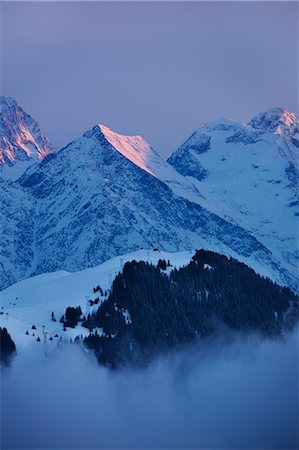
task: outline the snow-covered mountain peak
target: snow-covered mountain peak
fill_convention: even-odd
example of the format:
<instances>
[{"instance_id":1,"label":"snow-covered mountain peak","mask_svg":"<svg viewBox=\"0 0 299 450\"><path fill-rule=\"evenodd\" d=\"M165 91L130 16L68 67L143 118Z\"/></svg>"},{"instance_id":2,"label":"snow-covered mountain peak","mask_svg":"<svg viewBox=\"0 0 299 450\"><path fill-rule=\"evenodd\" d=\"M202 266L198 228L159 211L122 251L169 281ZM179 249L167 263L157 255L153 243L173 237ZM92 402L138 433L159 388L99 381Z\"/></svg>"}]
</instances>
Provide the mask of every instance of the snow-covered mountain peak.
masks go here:
<instances>
[{"instance_id":1,"label":"snow-covered mountain peak","mask_svg":"<svg viewBox=\"0 0 299 450\"><path fill-rule=\"evenodd\" d=\"M295 137L297 133L299 138L299 122L296 113L290 112L286 109L281 107L277 107L264 112L259 114L250 120L249 125L253 128L291 137Z\"/></svg>"},{"instance_id":2,"label":"snow-covered mountain peak","mask_svg":"<svg viewBox=\"0 0 299 450\"><path fill-rule=\"evenodd\" d=\"M125 157L138 166L149 173L153 175L153 173L150 169L148 164L151 159L156 152L152 148L148 142L141 136L136 135L134 136L130 136L119 134L113 131L105 125L99 124L98 126L105 139L120 153Z\"/></svg>"},{"instance_id":3,"label":"snow-covered mountain peak","mask_svg":"<svg viewBox=\"0 0 299 450\"><path fill-rule=\"evenodd\" d=\"M293 271L298 263L298 219L299 215L298 202L298 152L299 142L294 131L298 125L296 115L283 109L278 108L258 116L247 125L235 122L222 120L206 124L191 135L171 156L168 161L175 169L197 187L201 194L200 204L219 216L239 224L259 239L276 256Z\"/></svg>"},{"instance_id":4,"label":"snow-covered mountain peak","mask_svg":"<svg viewBox=\"0 0 299 450\"><path fill-rule=\"evenodd\" d=\"M133 136L122 135L113 131L105 125L100 125L93 129L93 134L98 139L104 139L117 151L128 160L135 165L161 181L169 185L171 188L177 195L182 196L192 201L194 197L194 193L198 194L192 183L190 183L186 180L169 164L164 160L142 136L137 135ZM100 130L100 134L99 136L98 130Z\"/></svg>"},{"instance_id":5,"label":"snow-covered mountain peak","mask_svg":"<svg viewBox=\"0 0 299 450\"><path fill-rule=\"evenodd\" d=\"M15 178L31 164L42 159L48 154L54 151L54 148L47 137L43 134L37 122L19 106L13 98L1 96L0 101L0 172L4 177ZM15 167L11 170L12 166L19 166Z\"/></svg>"}]
</instances>

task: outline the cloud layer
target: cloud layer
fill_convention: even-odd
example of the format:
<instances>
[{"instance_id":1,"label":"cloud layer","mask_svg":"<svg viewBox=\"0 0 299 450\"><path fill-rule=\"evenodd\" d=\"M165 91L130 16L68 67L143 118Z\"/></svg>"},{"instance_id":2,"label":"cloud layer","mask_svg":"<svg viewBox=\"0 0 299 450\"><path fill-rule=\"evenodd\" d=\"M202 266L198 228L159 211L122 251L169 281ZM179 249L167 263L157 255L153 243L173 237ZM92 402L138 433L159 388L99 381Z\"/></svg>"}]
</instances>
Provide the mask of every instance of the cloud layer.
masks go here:
<instances>
[{"instance_id":1,"label":"cloud layer","mask_svg":"<svg viewBox=\"0 0 299 450\"><path fill-rule=\"evenodd\" d=\"M238 448L288 449L298 447L298 332L285 342L261 341L256 337L216 339L157 361L145 370L113 373L97 365L93 359L78 348L63 349L45 360L27 362L20 354L15 360L12 367L2 374L2 448L50 449L99 448Z\"/></svg>"}]
</instances>

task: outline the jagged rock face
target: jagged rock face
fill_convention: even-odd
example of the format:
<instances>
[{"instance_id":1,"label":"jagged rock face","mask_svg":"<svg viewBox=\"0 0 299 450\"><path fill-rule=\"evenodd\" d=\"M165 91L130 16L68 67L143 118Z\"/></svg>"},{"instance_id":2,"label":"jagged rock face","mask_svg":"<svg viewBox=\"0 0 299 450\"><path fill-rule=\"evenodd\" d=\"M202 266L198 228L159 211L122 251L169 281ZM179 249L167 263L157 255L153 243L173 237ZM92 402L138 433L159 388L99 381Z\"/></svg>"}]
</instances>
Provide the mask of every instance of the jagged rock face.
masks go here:
<instances>
[{"instance_id":1,"label":"jagged rock face","mask_svg":"<svg viewBox=\"0 0 299 450\"><path fill-rule=\"evenodd\" d=\"M199 180L204 179L208 174L206 170L200 165L197 155L207 152L210 148L210 142L211 138L203 132L196 130L188 139L168 160L169 164L176 168L179 173L184 176L190 176L194 177Z\"/></svg>"},{"instance_id":2,"label":"jagged rock face","mask_svg":"<svg viewBox=\"0 0 299 450\"><path fill-rule=\"evenodd\" d=\"M291 137L299 133L299 123L296 114L291 112L284 108L273 108L273 109L257 115L249 122L249 126L258 129ZM299 138L299 136L296 137Z\"/></svg>"},{"instance_id":3,"label":"jagged rock face","mask_svg":"<svg viewBox=\"0 0 299 450\"><path fill-rule=\"evenodd\" d=\"M188 175L188 181L192 180L203 197L200 201L201 205L230 222L237 223L253 235L270 250L275 257L296 276L298 276L299 253L298 246L298 227L299 207L298 203L299 149L294 143L296 119L294 114L279 109L283 114L277 117L272 110L259 116L251 121L249 126L226 120L209 123L198 129L167 161L183 175ZM208 143L203 152L203 142ZM281 124L284 117L285 127Z\"/></svg>"},{"instance_id":4,"label":"jagged rock face","mask_svg":"<svg viewBox=\"0 0 299 450\"><path fill-rule=\"evenodd\" d=\"M13 98L0 96L0 166L5 164L11 166L20 161L37 161L43 159L47 154L51 153L54 149L47 137L42 133L39 126L36 121L19 106Z\"/></svg>"},{"instance_id":5,"label":"jagged rock face","mask_svg":"<svg viewBox=\"0 0 299 450\"><path fill-rule=\"evenodd\" d=\"M5 180L0 177L0 227L1 233L0 256L0 288L14 283L16 280L24 278L30 274L30 269L33 263L34 253L34 226L35 218L34 203L31 198L19 185L8 180Z\"/></svg>"}]
</instances>

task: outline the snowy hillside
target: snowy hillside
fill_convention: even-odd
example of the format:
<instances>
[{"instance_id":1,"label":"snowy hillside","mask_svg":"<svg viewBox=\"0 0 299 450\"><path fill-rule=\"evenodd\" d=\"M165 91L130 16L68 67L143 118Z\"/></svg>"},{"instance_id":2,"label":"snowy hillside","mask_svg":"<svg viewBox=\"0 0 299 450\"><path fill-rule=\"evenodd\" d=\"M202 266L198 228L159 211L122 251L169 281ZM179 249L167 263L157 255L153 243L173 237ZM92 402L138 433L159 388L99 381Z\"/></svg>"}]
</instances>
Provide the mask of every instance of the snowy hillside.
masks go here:
<instances>
[{"instance_id":1,"label":"snowy hillside","mask_svg":"<svg viewBox=\"0 0 299 450\"><path fill-rule=\"evenodd\" d=\"M0 96L0 176L15 180L23 173L25 169L35 162L43 159L48 154L53 152L54 148L46 136L42 132L37 122L18 105L15 100L10 97L6 97Z\"/></svg>"},{"instance_id":2,"label":"snowy hillside","mask_svg":"<svg viewBox=\"0 0 299 450\"><path fill-rule=\"evenodd\" d=\"M169 260L173 268L179 268L189 263L195 251L175 253L160 252L149 250L143 250L111 259L98 266L74 273L63 271L42 274L19 282L0 292L0 327L7 327L18 349L18 353L36 350L39 354L43 354L43 326L47 336L48 350L55 349L59 340L68 341L80 334L84 336L89 334L88 329L78 325L75 329L69 328L63 332L63 326L59 321L68 306L81 307L83 314L86 314L87 299L93 299L99 295L93 293L93 287L100 285L104 291L110 289L113 280L125 262L134 260L139 261L148 261L157 266L159 258ZM50 319L53 311L56 318L55 322ZM89 312L93 310L97 306L91 306ZM36 341L39 336L41 342ZM37 329L32 329L33 324Z\"/></svg>"},{"instance_id":3,"label":"snowy hillside","mask_svg":"<svg viewBox=\"0 0 299 450\"><path fill-rule=\"evenodd\" d=\"M281 109L275 109L254 118L248 126L235 122L224 120L209 123L194 132L190 138L169 158L168 162L190 181L193 181L203 197L198 200L201 205L232 223L236 223L247 230L269 249L273 255L294 275L298 276L299 253L298 244L299 215L298 200L299 148L294 144L298 122L294 114Z\"/></svg>"}]
</instances>

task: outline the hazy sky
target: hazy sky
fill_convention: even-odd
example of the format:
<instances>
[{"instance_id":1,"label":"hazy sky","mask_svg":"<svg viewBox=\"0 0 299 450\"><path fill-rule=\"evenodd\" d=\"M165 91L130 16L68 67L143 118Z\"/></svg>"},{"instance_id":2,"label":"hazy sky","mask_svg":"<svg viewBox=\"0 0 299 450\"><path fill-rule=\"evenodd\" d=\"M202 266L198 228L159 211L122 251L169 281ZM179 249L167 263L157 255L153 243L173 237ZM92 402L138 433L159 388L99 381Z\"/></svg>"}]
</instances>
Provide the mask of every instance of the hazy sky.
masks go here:
<instances>
[{"instance_id":1,"label":"hazy sky","mask_svg":"<svg viewBox=\"0 0 299 450\"><path fill-rule=\"evenodd\" d=\"M123 3L85 2L28 3L2 2L2 24L1 57L2 94L13 96L40 124L42 128L56 146L62 146L98 123L103 123L124 134L142 134L162 155L167 156L185 140L192 131L207 121L223 117L246 121L259 112L275 106L285 106L293 111L297 109L297 52L298 4L294 2L231 2Z\"/></svg>"}]
</instances>

